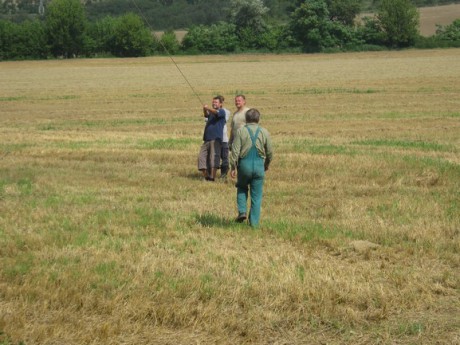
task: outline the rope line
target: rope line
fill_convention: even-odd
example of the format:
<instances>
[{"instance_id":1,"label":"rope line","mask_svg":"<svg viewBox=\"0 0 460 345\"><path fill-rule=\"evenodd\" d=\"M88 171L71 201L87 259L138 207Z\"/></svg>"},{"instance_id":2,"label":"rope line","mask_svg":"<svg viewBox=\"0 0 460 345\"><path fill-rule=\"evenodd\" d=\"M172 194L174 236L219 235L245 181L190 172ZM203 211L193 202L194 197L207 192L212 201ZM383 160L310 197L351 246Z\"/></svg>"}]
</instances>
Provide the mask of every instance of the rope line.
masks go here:
<instances>
[{"instance_id":1,"label":"rope line","mask_svg":"<svg viewBox=\"0 0 460 345\"><path fill-rule=\"evenodd\" d=\"M204 104L203 102L194 88L185 75L179 67L175 60L173 58L169 51L161 41L162 40L158 40L158 41L166 53L186 82L193 92L195 96L196 96L202 106ZM152 32L154 31L148 20L143 13L135 0L131 0L131 1L136 8L140 16L141 16Z\"/></svg>"}]
</instances>

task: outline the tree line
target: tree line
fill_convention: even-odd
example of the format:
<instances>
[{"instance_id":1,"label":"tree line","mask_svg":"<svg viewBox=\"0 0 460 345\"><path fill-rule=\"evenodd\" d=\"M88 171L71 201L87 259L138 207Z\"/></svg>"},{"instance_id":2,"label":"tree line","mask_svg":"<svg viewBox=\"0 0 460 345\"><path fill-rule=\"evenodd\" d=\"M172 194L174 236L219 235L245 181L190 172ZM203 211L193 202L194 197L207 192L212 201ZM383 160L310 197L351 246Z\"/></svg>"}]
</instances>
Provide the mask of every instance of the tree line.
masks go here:
<instances>
[{"instance_id":1,"label":"tree line","mask_svg":"<svg viewBox=\"0 0 460 345\"><path fill-rule=\"evenodd\" d=\"M439 27L435 35L428 38L421 37L418 32L419 20L418 10L410 0L381 0L375 15L356 22L361 6L360 0L294 0L285 21L276 21L269 15L270 9L263 0L230 0L227 19L205 24L191 24L182 42L178 41L173 30L169 29L159 38L152 34L152 26L140 7L137 12L128 12L119 16L107 15L99 19L89 20L86 7L78 0L53 0L47 4L45 16L17 23L6 19L0 20L0 60L23 59L43 59L51 57L84 57L103 56L132 57L160 54L202 54L252 52L320 52L376 50L410 47L432 48L453 46L460 47L460 19L445 27ZM200 0L188 0L189 2L204 3Z\"/></svg>"},{"instance_id":2,"label":"tree line","mask_svg":"<svg viewBox=\"0 0 460 345\"><path fill-rule=\"evenodd\" d=\"M150 23L152 29L156 30L175 29L182 29L201 24L209 25L224 21L228 22L232 5L229 0L79 0L85 5L87 17L91 22L107 16L120 16L126 13L141 10L145 19ZM0 0L0 19L8 19L15 22L21 22L26 19L32 19L38 12L40 1L47 7L52 0ZM267 14L272 21L285 22L289 20L289 16L296 5L297 0L264 0L264 4L269 10ZM361 12L373 12L380 6L381 0L359 0ZM460 1L460 0L411 0L417 7L441 5Z\"/></svg>"}]
</instances>

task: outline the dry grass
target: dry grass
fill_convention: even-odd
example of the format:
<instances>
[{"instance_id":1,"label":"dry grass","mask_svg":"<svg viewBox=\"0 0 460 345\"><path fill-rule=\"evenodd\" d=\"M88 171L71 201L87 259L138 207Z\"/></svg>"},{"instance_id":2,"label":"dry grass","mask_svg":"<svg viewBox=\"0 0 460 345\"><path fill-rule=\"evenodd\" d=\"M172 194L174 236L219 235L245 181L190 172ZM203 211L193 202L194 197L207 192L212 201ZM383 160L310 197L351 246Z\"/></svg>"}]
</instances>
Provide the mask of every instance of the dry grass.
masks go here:
<instances>
[{"instance_id":1,"label":"dry grass","mask_svg":"<svg viewBox=\"0 0 460 345\"><path fill-rule=\"evenodd\" d=\"M232 223L236 210L233 183L201 183L195 166L203 128L199 102L168 58L114 59L0 63L0 344L179 344L459 344L460 184L460 49L325 55L260 55L177 57L177 63L206 103L216 92L226 95L230 109L232 96L241 91L247 95L249 105L261 109L263 125L271 131L276 151L275 161L267 177L261 230L254 230Z\"/></svg>"},{"instance_id":2,"label":"dry grass","mask_svg":"<svg viewBox=\"0 0 460 345\"><path fill-rule=\"evenodd\" d=\"M449 4L449 5L421 8L419 9L420 15L420 31L421 35L426 36L431 36L436 33L436 25L440 25L445 26L449 25L455 20L460 18L460 4Z\"/></svg>"}]
</instances>

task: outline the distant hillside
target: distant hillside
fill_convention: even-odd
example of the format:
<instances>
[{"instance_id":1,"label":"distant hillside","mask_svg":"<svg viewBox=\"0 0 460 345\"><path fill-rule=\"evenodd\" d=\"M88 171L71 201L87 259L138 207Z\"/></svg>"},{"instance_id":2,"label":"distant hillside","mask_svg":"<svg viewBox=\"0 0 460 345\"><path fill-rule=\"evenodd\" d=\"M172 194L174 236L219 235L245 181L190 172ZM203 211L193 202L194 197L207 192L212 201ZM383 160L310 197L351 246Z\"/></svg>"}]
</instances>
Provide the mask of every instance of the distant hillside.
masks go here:
<instances>
[{"instance_id":1,"label":"distant hillside","mask_svg":"<svg viewBox=\"0 0 460 345\"><path fill-rule=\"evenodd\" d=\"M450 5L445 5L441 6L420 8L420 31L421 35L426 37L431 36L436 33L436 24L444 26L451 24L455 20L460 18L460 4L452 4Z\"/></svg>"},{"instance_id":2,"label":"distant hillside","mask_svg":"<svg viewBox=\"0 0 460 345\"><path fill-rule=\"evenodd\" d=\"M449 5L445 5L430 7L425 7L419 8L420 18L420 35L427 37L434 35L436 32L436 24L444 26L451 24L455 19L460 19L460 4L451 4ZM369 16L373 17L373 13L363 13L360 17Z\"/></svg>"},{"instance_id":3,"label":"distant hillside","mask_svg":"<svg viewBox=\"0 0 460 345\"><path fill-rule=\"evenodd\" d=\"M155 30L161 31L165 29L182 29L199 24L210 24L227 20L229 1L225 0L80 0L86 7L87 16L91 20L96 20L108 15L117 16L125 13L142 11L142 16L148 20L150 26ZM424 36L431 36L436 32L436 24L445 26L460 18L460 4L439 5L434 7L420 7L420 33ZM14 21L20 21L37 16L40 0L0 0L0 19L10 19ZM265 4L271 9L269 13L273 19L283 22L288 20L289 10L293 6L294 0L264 0ZM453 0L411 0L418 5L426 5L434 2L441 3ZM375 7L379 0L363 0L363 8L370 8ZM361 17L374 15L370 12L361 14ZM45 7L52 0L43 0Z\"/></svg>"}]
</instances>

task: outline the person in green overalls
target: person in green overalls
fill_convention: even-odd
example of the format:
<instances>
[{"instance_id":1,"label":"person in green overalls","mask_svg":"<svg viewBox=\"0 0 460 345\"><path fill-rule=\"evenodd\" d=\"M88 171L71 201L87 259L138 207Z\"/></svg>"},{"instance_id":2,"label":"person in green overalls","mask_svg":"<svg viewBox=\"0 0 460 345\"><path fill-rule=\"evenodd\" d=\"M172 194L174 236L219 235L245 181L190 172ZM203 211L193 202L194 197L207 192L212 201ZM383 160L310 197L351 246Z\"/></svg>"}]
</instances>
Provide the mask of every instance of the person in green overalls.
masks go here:
<instances>
[{"instance_id":1,"label":"person in green overalls","mask_svg":"<svg viewBox=\"0 0 460 345\"><path fill-rule=\"evenodd\" d=\"M247 218L247 206L248 192L250 192L251 202L249 217L249 222L252 227L259 227L260 215L263 193L263 188L265 173L268 169L273 157L272 145L269 133L266 129L259 126L260 114L257 109L251 108L246 113L246 125L237 130L232 144L230 160L231 170L230 176L233 178L237 177L237 201L238 213L237 222L244 222Z\"/></svg>"}]
</instances>

